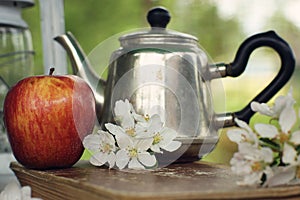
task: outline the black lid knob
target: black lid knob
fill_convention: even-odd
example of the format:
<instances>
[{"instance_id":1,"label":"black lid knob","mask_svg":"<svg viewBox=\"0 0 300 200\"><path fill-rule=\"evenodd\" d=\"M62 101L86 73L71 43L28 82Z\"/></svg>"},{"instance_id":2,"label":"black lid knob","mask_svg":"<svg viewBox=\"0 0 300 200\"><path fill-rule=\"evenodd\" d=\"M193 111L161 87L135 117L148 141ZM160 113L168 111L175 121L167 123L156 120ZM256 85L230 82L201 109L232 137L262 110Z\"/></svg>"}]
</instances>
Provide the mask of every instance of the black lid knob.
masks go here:
<instances>
[{"instance_id":1,"label":"black lid knob","mask_svg":"<svg viewBox=\"0 0 300 200\"><path fill-rule=\"evenodd\" d=\"M148 11L147 18L148 22L151 26L152 27L166 28L166 27L169 22L171 17L167 9L166 9L162 7L156 7Z\"/></svg>"}]
</instances>

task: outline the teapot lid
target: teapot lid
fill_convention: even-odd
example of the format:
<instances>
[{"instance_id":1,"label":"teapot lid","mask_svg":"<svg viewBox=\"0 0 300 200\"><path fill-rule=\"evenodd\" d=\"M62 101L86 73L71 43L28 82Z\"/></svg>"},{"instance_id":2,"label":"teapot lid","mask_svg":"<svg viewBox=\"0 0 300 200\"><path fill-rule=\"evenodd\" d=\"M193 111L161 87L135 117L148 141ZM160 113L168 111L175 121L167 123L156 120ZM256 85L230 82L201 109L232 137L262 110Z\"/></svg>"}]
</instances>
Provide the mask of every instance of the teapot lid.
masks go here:
<instances>
[{"instance_id":1,"label":"teapot lid","mask_svg":"<svg viewBox=\"0 0 300 200\"><path fill-rule=\"evenodd\" d=\"M166 27L169 22L171 18L169 12L165 8L161 7L156 7L148 11L147 18L149 25L150 23L151 29L147 30L129 34L123 36L119 38L122 46L145 44L183 44L187 45L192 43L193 45L198 44L198 39L191 35L171 30L167 30Z\"/></svg>"}]
</instances>

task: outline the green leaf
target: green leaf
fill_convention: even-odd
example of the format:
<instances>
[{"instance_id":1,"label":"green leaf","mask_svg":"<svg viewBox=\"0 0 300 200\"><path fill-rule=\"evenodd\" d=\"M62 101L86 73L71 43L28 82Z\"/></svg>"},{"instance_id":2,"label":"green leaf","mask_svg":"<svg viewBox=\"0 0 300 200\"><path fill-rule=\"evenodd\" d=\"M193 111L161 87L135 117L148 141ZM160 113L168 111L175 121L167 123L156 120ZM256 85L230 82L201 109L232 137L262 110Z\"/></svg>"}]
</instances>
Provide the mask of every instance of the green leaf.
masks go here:
<instances>
[{"instance_id":1,"label":"green leaf","mask_svg":"<svg viewBox=\"0 0 300 200\"><path fill-rule=\"evenodd\" d=\"M281 164L281 160L279 154L277 154L274 159L272 163L271 162L270 167L277 166L279 166Z\"/></svg>"},{"instance_id":2,"label":"green leaf","mask_svg":"<svg viewBox=\"0 0 300 200\"><path fill-rule=\"evenodd\" d=\"M300 145L297 145L299 146L295 146L297 147L295 148L297 152L297 156L298 155L300 154Z\"/></svg>"},{"instance_id":3,"label":"green leaf","mask_svg":"<svg viewBox=\"0 0 300 200\"><path fill-rule=\"evenodd\" d=\"M80 160L89 160L91 157L93 153L90 151L86 149L85 149L82 156L81 156Z\"/></svg>"},{"instance_id":4,"label":"green leaf","mask_svg":"<svg viewBox=\"0 0 300 200\"><path fill-rule=\"evenodd\" d=\"M261 145L264 147L268 147L275 151L280 151L280 145L277 143L268 138L262 138L258 139L263 143Z\"/></svg>"}]
</instances>

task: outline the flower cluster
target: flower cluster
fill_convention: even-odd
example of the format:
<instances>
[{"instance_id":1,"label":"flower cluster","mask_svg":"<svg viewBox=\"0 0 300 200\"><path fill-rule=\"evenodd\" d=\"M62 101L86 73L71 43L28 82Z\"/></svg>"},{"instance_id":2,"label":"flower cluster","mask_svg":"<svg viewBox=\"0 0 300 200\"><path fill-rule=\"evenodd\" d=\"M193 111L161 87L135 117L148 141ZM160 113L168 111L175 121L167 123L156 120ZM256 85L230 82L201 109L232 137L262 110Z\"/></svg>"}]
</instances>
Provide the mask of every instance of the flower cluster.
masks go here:
<instances>
[{"instance_id":1,"label":"flower cluster","mask_svg":"<svg viewBox=\"0 0 300 200\"><path fill-rule=\"evenodd\" d=\"M13 181L8 184L0 194L0 200L43 200L39 198L32 198L31 195L31 188L28 186L20 187L18 183L15 181Z\"/></svg>"},{"instance_id":2,"label":"flower cluster","mask_svg":"<svg viewBox=\"0 0 300 200\"><path fill-rule=\"evenodd\" d=\"M269 123L260 123L254 124L254 131L248 125L248 124L236 118L236 123L240 128L228 130L227 134L228 138L232 141L238 144L238 150L233 156L230 162L232 171L244 178L237 184L244 185L261 185L265 187L269 187L279 185L297 183L300 177L300 130L297 130L297 120L300 116L296 112L294 108L295 101L292 95L292 90L290 90L286 96L280 96L275 99L273 107L264 103L252 102L251 107L252 110L266 116L271 117Z\"/></svg>"},{"instance_id":3,"label":"flower cluster","mask_svg":"<svg viewBox=\"0 0 300 200\"><path fill-rule=\"evenodd\" d=\"M158 114L148 115L140 115L136 113L131 103L127 99L124 101L120 100L116 102L114 110L115 116L115 121L120 125L116 125L111 123L106 123L105 127L108 131L99 130L97 133L91 134L85 137L83 143L85 148L92 152L92 156L90 159L90 163L96 166L101 166L107 163L110 168L115 166L120 169L127 167L131 169L141 169L152 168L158 165L155 155L155 153L161 153L165 150L171 152L175 151L181 146L181 142L177 141L172 141L177 137L177 132L174 130L164 126L164 122Z\"/></svg>"}]
</instances>

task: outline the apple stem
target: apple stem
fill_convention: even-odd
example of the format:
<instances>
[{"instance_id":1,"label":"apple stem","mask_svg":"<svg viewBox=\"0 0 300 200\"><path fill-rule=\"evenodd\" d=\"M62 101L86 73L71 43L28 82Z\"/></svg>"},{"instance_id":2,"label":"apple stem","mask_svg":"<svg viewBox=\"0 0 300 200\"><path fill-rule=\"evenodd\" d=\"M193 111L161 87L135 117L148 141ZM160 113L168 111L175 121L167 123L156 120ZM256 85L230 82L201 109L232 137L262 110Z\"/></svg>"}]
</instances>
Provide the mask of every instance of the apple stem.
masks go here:
<instances>
[{"instance_id":1,"label":"apple stem","mask_svg":"<svg viewBox=\"0 0 300 200\"><path fill-rule=\"evenodd\" d=\"M53 74L55 70L54 66L53 68L52 66L49 70L49 74L50 76L53 75Z\"/></svg>"}]
</instances>

